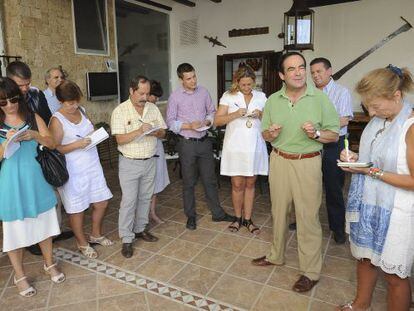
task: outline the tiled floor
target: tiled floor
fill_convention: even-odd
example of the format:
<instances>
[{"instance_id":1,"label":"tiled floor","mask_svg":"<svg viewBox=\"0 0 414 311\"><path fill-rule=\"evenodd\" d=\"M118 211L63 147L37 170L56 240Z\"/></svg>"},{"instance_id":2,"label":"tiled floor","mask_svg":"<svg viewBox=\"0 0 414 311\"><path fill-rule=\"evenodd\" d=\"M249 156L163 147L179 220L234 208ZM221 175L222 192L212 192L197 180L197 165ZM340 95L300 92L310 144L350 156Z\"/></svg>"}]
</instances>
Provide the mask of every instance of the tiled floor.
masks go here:
<instances>
[{"instance_id":1,"label":"tiled floor","mask_svg":"<svg viewBox=\"0 0 414 311\"><path fill-rule=\"evenodd\" d=\"M151 230L161 239L156 243L136 242L134 256L126 260L120 253L121 244L117 234L117 212L121 195L118 183L117 170L106 167L105 171L114 196L110 203L104 228L109 237L115 240L115 245L105 248L98 245L99 259L87 260L76 252L74 239L57 243L55 253L68 280L59 285L52 284L42 272L42 258L25 254L26 270L39 293L30 299L19 297L12 283L12 270L7 256L0 257L0 310L169 310L269 310L316 311L333 310L335 305L348 301L353 298L355 291L355 263L350 254L348 245L338 246L332 239L328 230L325 209L321 208L321 221L323 225L323 253L324 263L320 282L312 291L302 296L289 290L298 277L298 261L295 231L290 233L286 255L286 265L282 267L255 267L250 264L250 259L267 253L272 234L269 195L257 193L253 220L262 228L261 234L254 238L245 228L234 234L227 230L227 223L213 223L203 198L202 187L197 188L198 227L196 231L185 230L185 217L182 211L181 184L176 172L171 172L172 183L159 197L158 214L165 220L164 224L156 226ZM373 310L386 310L384 281L380 279L374 297ZM221 179L220 195L223 207L231 213L230 185L228 179ZM89 213L86 219L87 230L91 230Z\"/></svg>"}]
</instances>

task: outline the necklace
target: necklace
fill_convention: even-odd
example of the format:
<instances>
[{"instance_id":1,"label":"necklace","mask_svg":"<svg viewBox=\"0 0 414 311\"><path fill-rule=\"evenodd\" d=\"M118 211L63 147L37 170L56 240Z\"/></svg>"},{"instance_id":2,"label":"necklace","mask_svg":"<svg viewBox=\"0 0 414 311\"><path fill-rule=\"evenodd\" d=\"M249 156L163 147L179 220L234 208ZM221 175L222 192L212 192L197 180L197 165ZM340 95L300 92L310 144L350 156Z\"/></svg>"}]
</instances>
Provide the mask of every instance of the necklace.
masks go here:
<instances>
[{"instance_id":1,"label":"necklace","mask_svg":"<svg viewBox=\"0 0 414 311\"><path fill-rule=\"evenodd\" d=\"M252 126L252 122L250 117L249 116L246 122L246 126L247 128L251 128Z\"/></svg>"}]
</instances>

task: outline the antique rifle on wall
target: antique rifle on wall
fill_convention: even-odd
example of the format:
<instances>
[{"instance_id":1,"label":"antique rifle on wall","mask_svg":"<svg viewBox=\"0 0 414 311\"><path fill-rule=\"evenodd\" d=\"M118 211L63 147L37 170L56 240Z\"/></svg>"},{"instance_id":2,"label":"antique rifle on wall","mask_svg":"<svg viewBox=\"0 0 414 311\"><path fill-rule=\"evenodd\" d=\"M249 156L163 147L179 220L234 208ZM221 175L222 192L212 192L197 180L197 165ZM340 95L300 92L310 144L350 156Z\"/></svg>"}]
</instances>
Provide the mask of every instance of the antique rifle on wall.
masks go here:
<instances>
[{"instance_id":1,"label":"antique rifle on wall","mask_svg":"<svg viewBox=\"0 0 414 311\"><path fill-rule=\"evenodd\" d=\"M371 54L376 50L398 35L409 30L414 27L404 18L402 16L401 18L405 23L405 24L379 42L370 49L358 57L350 63L341 69L332 76L333 79L336 80L340 79L343 75L361 61Z\"/></svg>"}]
</instances>

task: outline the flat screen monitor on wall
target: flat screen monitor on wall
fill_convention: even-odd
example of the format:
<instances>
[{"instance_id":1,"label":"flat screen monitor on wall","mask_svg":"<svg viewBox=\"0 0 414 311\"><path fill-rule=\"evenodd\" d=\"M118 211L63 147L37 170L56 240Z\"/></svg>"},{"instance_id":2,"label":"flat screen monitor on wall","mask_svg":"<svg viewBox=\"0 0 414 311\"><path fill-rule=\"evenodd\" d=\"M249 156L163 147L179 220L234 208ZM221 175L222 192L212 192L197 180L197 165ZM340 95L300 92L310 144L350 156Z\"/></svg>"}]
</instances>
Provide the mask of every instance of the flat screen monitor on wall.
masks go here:
<instances>
[{"instance_id":1,"label":"flat screen monitor on wall","mask_svg":"<svg viewBox=\"0 0 414 311\"><path fill-rule=\"evenodd\" d=\"M118 98L118 85L117 72L86 72L86 82L87 94L88 100L94 101L115 99Z\"/></svg>"}]
</instances>

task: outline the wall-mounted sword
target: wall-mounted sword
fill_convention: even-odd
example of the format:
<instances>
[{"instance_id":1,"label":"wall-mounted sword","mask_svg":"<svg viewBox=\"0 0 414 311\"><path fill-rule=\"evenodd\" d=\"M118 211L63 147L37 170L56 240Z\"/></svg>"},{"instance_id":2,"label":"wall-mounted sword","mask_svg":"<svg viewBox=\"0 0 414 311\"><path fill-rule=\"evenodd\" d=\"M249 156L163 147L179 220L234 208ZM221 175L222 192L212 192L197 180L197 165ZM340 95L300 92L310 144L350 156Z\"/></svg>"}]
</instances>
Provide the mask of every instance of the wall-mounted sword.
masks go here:
<instances>
[{"instance_id":1,"label":"wall-mounted sword","mask_svg":"<svg viewBox=\"0 0 414 311\"><path fill-rule=\"evenodd\" d=\"M376 50L398 35L409 30L414 27L405 19L401 15L401 19L406 23L378 43L370 49L358 57L350 63L341 69L332 76L334 80L338 80L339 79L348 71L358 63L374 52Z\"/></svg>"}]
</instances>

